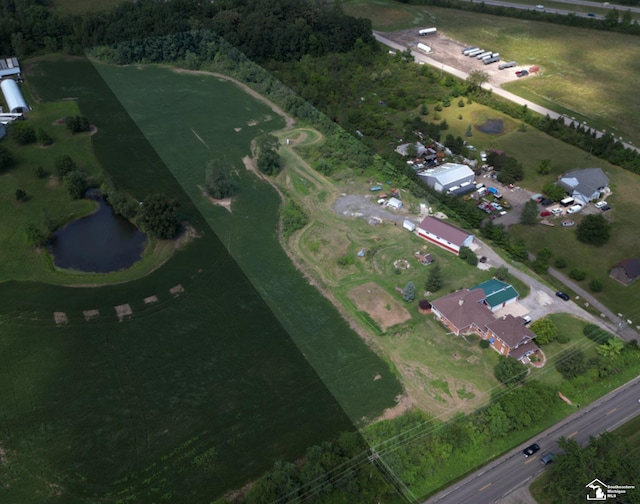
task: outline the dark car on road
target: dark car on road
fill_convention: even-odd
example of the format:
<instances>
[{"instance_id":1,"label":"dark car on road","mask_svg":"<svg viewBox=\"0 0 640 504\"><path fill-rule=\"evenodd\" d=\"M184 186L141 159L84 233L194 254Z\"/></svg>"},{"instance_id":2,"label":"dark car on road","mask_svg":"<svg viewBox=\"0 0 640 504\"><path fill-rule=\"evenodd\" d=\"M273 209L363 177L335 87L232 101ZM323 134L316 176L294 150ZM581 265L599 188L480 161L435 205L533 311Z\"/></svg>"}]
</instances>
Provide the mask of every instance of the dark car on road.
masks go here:
<instances>
[{"instance_id":1,"label":"dark car on road","mask_svg":"<svg viewBox=\"0 0 640 504\"><path fill-rule=\"evenodd\" d=\"M523 450L524 457L528 457L534 454L540 450L540 449L539 445L534 443Z\"/></svg>"},{"instance_id":2,"label":"dark car on road","mask_svg":"<svg viewBox=\"0 0 640 504\"><path fill-rule=\"evenodd\" d=\"M541 457L540 462L545 465L547 465L553 462L554 457L554 453L550 452Z\"/></svg>"},{"instance_id":3,"label":"dark car on road","mask_svg":"<svg viewBox=\"0 0 640 504\"><path fill-rule=\"evenodd\" d=\"M559 292L556 292L556 296L566 301L569 301L570 299L569 295L561 291L557 291Z\"/></svg>"}]
</instances>

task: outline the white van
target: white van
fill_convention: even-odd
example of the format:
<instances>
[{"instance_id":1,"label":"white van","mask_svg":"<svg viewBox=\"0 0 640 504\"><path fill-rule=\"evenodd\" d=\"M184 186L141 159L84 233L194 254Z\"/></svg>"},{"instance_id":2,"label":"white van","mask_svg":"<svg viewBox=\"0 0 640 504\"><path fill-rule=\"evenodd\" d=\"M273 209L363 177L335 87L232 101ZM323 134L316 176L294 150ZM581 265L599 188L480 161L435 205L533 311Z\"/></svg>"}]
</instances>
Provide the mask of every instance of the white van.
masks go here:
<instances>
[{"instance_id":1,"label":"white van","mask_svg":"<svg viewBox=\"0 0 640 504\"><path fill-rule=\"evenodd\" d=\"M578 204L571 206L567 211L568 214L576 213L582 209L582 205Z\"/></svg>"},{"instance_id":2,"label":"white van","mask_svg":"<svg viewBox=\"0 0 640 504\"><path fill-rule=\"evenodd\" d=\"M566 207L570 206L571 205L575 202L574 198L570 197L568 197L563 199L559 202L561 206Z\"/></svg>"}]
</instances>

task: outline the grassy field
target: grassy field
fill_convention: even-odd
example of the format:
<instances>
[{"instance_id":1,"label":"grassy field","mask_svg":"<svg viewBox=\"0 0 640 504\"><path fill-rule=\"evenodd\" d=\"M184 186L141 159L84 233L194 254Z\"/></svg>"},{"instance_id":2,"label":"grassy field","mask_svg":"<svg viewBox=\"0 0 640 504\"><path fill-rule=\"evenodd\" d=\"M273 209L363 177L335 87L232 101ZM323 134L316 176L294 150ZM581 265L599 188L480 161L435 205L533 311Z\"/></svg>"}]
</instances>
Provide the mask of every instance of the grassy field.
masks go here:
<instances>
[{"instance_id":1,"label":"grassy field","mask_svg":"<svg viewBox=\"0 0 640 504\"><path fill-rule=\"evenodd\" d=\"M308 362L320 359L331 361L333 376L326 380L337 387L342 402L354 397L350 413L355 418L378 416L401 389L385 363L366 348L322 297L298 276L297 298L290 289L296 269L278 269L287 257L270 251L276 236L251 248L237 232L233 247L235 254L256 257L255 251L289 281L277 294L263 278L250 281L206 222L221 208L211 208L209 217L203 216L87 60L41 60L37 76L25 75L46 101L76 95L81 113L94 119L99 131L91 140L100 164L122 185L138 196L161 191L181 201L182 216L194 226L199 236L177 251L165 265L139 280L99 288L63 287L32 282L6 282L0 285L2 334L0 340L0 404L0 449L3 455L0 501L82 503L99 501L207 502L263 473L278 459L296 460L310 444L323 442L355 426ZM263 117L270 111L234 88L209 78L204 89L193 86L194 103L201 105L203 93L223 93L228 114L237 106L236 117ZM262 193L255 234L274 235L278 196L251 176L244 187L249 200ZM175 106L197 118L186 131L223 121L219 101L211 100L203 118L201 106L188 109L180 98ZM237 134L230 126L224 135L217 130L206 138L245 152L252 133L246 132L244 148L228 138ZM185 77L157 68L154 77L170 76L184 91ZM297 344L304 337L312 339L304 356ZM171 144L175 152L189 152L187 144ZM154 103L171 103L171 97L158 94ZM67 323L55 324L53 314L66 316ZM165 121L178 140L179 126ZM126 307L131 313L120 320L116 312ZM275 120L262 125L265 130L281 125ZM288 313L295 313L284 327L280 320ZM238 210L238 218L249 221L249 213ZM330 344L332 356L318 356ZM280 306L277 318L271 307ZM253 180L257 192L248 189ZM297 332L295 342L288 330ZM377 372L384 378L374 381Z\"/></svg>"},{"instance_id":2,"label":"grassy field","mask_svg":"<svg viewBox=\"0 0 640 504\"><path fill-rule=\"evenodd\" d=\"M523 79L505 86L509 90L555 110L576 117L582 117L598 129L605 129L634 142L640 142L640 120L636 112L640 98L636 92L640 61L636 56L640 47L640 38L601 31L574 28L557 25L434 7L411 6L386 0L368 1L350 0L344 3L345 11L350 14L371 19L376 30L388 31L434 25L441 33L469 45L488 46L499 52L505 60L517 60L521 65L536 64L542 67L541 77Z\"/></svg>"}]
</instances>

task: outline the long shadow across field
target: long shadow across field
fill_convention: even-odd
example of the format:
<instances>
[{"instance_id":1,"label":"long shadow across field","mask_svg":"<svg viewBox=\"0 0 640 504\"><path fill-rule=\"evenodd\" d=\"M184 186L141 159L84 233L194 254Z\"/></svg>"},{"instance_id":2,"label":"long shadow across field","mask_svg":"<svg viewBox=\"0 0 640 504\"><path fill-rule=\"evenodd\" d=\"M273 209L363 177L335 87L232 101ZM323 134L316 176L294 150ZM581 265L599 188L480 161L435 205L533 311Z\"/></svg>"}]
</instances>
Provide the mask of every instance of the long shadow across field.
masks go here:
<instances>
[{"instance_id":1,"label":"long shadow across field","mask_svg":"<svg viewBox=\"0 0 640 504\"><path fill-rule=\"evenodd\" d=\"M31 66L27 79L45 101L77 96L82 113L99 127L94 139L95 154L116 183L141 200L148 193L164 192L180 201L182 214L199 234L160 269L142 279L126 284L95 288L65 287L13 282L0 285L2 331L0 335L0 380L7 386L0 387L0 448L8 455L0 497L5 502L85 502L136 497L139 501L206 502L262 473L278 459L300 457L307 446L334 438L341 431L354 429L353 423L297 346L288 331L298 328L300 319L285 328L262 297L271 285L256 290L147 140L90 63L83 59L42 60ZM353 363L342 359L333 372L333 384L348 378L342 400L351 392L379 399L357 403L352 412L366 417L391 404L400 387L378 356L361 352ZM311 289L302 293L314 308L313 316L326 323L340 317ZM277 205L273 196L265 213L267 233L274 234ZM371 367L382 367L389 376L383 386L374 386ZM283 292L273 300L286 317L285 299L291 299L291 292ZM331 325L347 341L355 336L341 320L342 326ZM54 324L54 312L65 314L67 323ZM291 300L292 311L302 301ZM350 366L357 370L341 376ZM260 244L266 252L273 244ZM239 244L238 251L252 243Z\"/></svg>"}]
</instances>

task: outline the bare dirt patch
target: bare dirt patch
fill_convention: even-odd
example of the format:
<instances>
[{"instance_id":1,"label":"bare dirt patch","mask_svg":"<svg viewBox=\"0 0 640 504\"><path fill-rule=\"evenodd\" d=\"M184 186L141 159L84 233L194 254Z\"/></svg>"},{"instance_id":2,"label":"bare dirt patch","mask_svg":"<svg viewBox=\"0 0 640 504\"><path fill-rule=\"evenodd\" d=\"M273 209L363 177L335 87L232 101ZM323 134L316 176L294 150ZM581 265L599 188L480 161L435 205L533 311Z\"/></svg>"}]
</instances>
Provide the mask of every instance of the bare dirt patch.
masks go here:
<instances>
[{"instance_id":1,"label":"bare dirt patch","mask_svg":"<svg viewBox=\"0 0 640 504\"><path fill-rule=\"evenodd\" d=\"M61 324L65 324L69 321L65 312L54 312L54 319L55 323L59 325Z\"/></svg>"},{"instance_id":2,"label":"bare dirt patch","mask_svg":"<svg viewBox=\"0 0 640 504\"><path fill-rule=\"evenodd\" d=\"M61 183L60 182L58 178L53 175L50 175L47 182L47 187L53 188L55 187L59 187Z\"/></svg>"},{"instance_id":3,"label":"bare dirt patch","mask_svg":"<svg viewBox=\"0 0 640 504\"><path fill-rule=\"evenodd\" d=\"M144 303L146 304L150 304L158 302L158 297L155 295L154 295L144 298Z\"/></svg>"},{"instance_id":4,"label":"bare dirt patch","mask_svg":"<svg viewBox=\"0 0 640 504\"><path fill-rule=\"evenodd\" d=\"M405 413L414 407L414 403L410 396L405 395L401 395L396 397L396 406L389 408L385 409L382 415L375 420L374 423L383 420L390 420L398 417Z\"/></svg>"},{"instance_id":5,"label":"bare dirt patch","mask_svg":"<svg viewBox=\"0 0 640 504\"><path fill-rule=\"evenodd\" d=\"M121 322L126 318L132 316L133 313L131 308L129 304L122 304L124 305L120 305L114 306L114 308L118 317L119 321Z\"/></svg>"},{"instance_id":6,"label":"bare dirt patch","mask_svg":"<svg viewBox=\"0 0 640 504\"><path fill-rule=\"evenodd\" d=\"M382 288L374 282L370 282L354 288L347 293L348 297L352 300L358 309L369 314L372 318L380 327L383 331L394 325L402 323L410 319L410 314L401 304Z\"/></svg>"},{"instance_id":7,"label":"bare dirt patch","mask_svg":"<svg viewBox=\"0 0 640 504\"><path fill-rule=\"evenodd\" d=\"M175 248L180 249L190 242L194 239L200 237L195 228L191 225L183 221L182 225L183 229L179 235L175 239Z\"/></svg>"},{"instance_id":8,"label":"bare dirt patch","mask_svg":"<svg viewBox=\"0 0 640 504\"><path fill-rule=\"evenodd\" d=\"M88 321L94 318L99 317L100 313L98 309L91 309L93 310L89 310L83 311L83 314L86 321Z\"/></svg>"},{"instance_id":9,"label":"bare dirt patch","mask_svg":"<svg viewBox=\"0 0 640 504\"><path fill-rule=\"evenodd\" d=\"M175 286L169 289L169 290L172 295L176 296L184 292L184 290L185 290L181 284L179 284Z\"/></svg>"},{"instance_id":10,"label":"bare dirt patch","mask_svg":"<svg viewBox=\"0 0 640 504\"><path fill-rule=\"evenodd\" d=\"M232 212L231 205L234 198L230 197L219 199L214 198L205 191L203 189L202 193L204 197L208 199L209 202L215 205L220 206L224 208L231 213Z\"/></svg>"}]
</instances>

